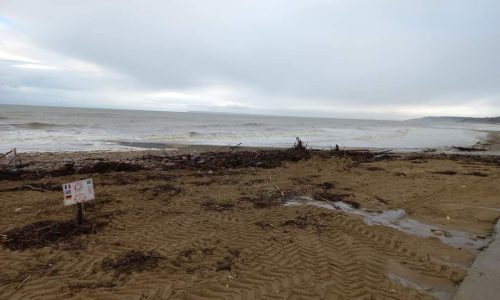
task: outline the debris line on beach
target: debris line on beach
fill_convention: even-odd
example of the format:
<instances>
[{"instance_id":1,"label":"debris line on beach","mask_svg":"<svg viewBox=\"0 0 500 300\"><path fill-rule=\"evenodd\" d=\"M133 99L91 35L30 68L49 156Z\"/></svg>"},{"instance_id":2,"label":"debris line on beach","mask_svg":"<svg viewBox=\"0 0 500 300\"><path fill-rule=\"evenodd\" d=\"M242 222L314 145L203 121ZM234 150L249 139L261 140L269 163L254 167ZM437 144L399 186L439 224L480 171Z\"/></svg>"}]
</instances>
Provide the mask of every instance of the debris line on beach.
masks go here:
<instances>
[{"instance_id":1,"label":"debris line on beach","mask_svg":"<svg viewBox=\"0 0 500 300\"><path fill-rule=\"evenodd\" d=\"M13 229L5 233L6 238L2 243L4 246L12 250L22 250L32 248L39 248L44 247L50 244L65 241L81 235L93 234L97 233L98 229L106 224L103 222L96 222L92 220L88 220L83 225L79 225L72 220L70 221L63 221L45 220L32 223L19 228Z\"/></svg>"},{"instance_id":2,"label":"debris line on beach","mask_svg":"<svg viewBox=\"0 0 500 300\"><path fill-rule=\"evenodd\" d=\"M101 266L104 271L114 271L116 275L123 273L141 272L154 269L158 267L160 261L167 259L154 251L143 252L138 250L130 250L126 252L121 254L114 258L107 257L102 260Z\"/></svg>"}]
</instances>

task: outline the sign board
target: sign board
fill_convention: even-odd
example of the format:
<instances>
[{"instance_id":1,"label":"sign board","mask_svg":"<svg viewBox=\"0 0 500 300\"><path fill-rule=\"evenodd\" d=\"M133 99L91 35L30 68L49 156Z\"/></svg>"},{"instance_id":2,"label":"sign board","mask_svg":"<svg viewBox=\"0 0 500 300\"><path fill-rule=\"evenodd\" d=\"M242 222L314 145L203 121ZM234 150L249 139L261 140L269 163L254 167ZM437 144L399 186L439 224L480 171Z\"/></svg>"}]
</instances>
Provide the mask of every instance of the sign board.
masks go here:
<instances>
[{"instance_id":1,"label":"sign board","mask_svg":"<svg viewBox=\"0 0 500 300\"><path fill-rule=\"evenodd\" d=\"M63 184L64 202L63 200L65 206L72 205L89 201L95 199L95 195L94 190L93 183L92 179L87 179Z\"/></svg>"}]
</instances>

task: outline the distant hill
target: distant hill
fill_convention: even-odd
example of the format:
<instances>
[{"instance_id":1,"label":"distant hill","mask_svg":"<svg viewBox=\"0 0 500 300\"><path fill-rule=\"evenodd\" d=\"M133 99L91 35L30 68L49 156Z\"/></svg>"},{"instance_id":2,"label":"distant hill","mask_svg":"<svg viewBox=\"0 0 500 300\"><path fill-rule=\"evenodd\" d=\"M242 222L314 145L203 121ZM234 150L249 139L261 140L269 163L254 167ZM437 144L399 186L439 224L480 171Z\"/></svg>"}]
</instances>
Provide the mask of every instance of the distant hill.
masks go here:
<instances>
[{"instance_id":1,"label":"distant hill","mask_svg":"<svg viewBox=\"0 0 500 300\"><path fill-rule=\"evenodd\" d=\"M500 124L500 116L494 117L478 118L470 117L466 117L444 116L437 116L435 117L426 117L415 119L410 120L413 121L421 121L454 122L462 122L473 123L494 124Z\"/></svg>"}]
</instances>

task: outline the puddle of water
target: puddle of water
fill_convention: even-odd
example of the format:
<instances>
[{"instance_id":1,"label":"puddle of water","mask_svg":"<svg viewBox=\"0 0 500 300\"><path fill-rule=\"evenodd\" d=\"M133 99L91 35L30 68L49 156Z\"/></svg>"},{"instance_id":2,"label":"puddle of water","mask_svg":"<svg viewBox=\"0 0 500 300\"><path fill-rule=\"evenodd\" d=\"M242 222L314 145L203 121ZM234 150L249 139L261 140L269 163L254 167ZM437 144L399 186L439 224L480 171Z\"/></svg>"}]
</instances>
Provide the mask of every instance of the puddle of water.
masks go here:
<instances>
[{"instance_id":1,"label":"puddle of water","mask_svg":"<svg viewBox=\"0 0 500 300\"><path fill-rule=\"evenodd\" d=\"M479 206L478 208L484 209L491 210L495 211L500 212L500 208L496 208L486 207Z\"/></svg>"},{"instance_id":2,"label":"puddle of water","mask_svg":"<svg viewBox=\"0 0 500 300\"><path fill-rule=\"evenodd\" d=\"M454 230L445 230L435 226L426 224L410 218L405 218L406 213L403 209L389 210L379 213L366 211L361 209L356 209L349 205L343 202L330 203L322 201L315 200L309 197L302 196L296 197L291 200L286 202L284 206L312 205L328 209L337 210L361 216L364 222L369 225L380 225L396 229L406 233L423 237L428 237L433 236L439 239L444 243L458 248L479 249L489 244L491 238L486 238L482 239L473 234Z\"/></svg>"},{"instance_id":3,"label":"puddle of water","mask_svg":"<svg viewBox=\"0 0 500 300\"><path fill-rule=\"evenodd\" d=\"M454 289L443 289L443 290L430 287L417 283L407 278L397 275L393 273L386 273L387 277L391 280L398 283L403 286L424 292L432 295L434 298L443 300L452 299L454 294Z\"/></svg>"}]
</instances>

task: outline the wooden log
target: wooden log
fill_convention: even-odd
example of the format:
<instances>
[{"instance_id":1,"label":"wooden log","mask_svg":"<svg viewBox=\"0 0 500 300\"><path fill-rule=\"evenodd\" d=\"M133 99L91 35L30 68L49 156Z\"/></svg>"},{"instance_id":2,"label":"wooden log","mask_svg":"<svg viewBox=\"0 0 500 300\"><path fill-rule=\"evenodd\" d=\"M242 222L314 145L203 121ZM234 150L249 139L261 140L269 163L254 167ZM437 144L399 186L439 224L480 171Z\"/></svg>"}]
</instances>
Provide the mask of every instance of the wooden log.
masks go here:
<instances>
[{"instance_id":1,"label":"wooden log","mask_svg":"<svg viewBox=\"0 0 500 300\"><path fill-rule=\"evenodd\" d=\"M43 188L36 187L26 184L25 187L30 189L32 190L44 192L50 191Z\"/></svg>"},{"instance_id":2,"label":"wooden log","mask_svg":"<svg viewBox=\"0 0 500 300\"><path fill-rule=\"evenodd\" d=\"M9 151L1 155L0 154L0 159L4 158L5 157L14 151L14 149L13 149Z\"/></svg>"},{"instance_id":3,"label":"wooden log","mask_svg":"<svg viewBox=\"0 0 500 300\"><path fill-rule=\"evenodd\" d=\"M453 148L458 150L461 151L467 152L482 151L486 151L486 149L481 149L469 147L463 147L453 146Z\"/></svg>"}]
</instances>

